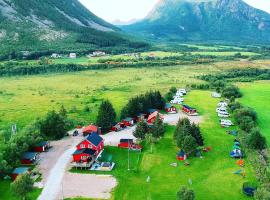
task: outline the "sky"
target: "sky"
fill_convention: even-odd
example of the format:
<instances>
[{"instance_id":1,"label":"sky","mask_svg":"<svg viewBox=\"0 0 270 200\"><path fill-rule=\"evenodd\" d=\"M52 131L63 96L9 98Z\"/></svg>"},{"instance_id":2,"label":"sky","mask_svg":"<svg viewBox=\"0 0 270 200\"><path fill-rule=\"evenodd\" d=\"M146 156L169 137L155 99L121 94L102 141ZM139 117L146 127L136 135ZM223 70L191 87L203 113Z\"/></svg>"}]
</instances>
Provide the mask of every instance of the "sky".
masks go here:
<instances>
[{"instance_id":1,"label":"sky","mask_svg":"<svg viewBox=\"0 0 270 200\"><path fill-rule=\"evenodd\" d=\"M131 20L144 18L151 10L154 6L159 0L80 0L90 11L109 22L114 22L117 20L119 20L123 22L127 22ZM270 0L243 0L252 6L266 11L270 13Z\"/></svg>"}]
</instances>

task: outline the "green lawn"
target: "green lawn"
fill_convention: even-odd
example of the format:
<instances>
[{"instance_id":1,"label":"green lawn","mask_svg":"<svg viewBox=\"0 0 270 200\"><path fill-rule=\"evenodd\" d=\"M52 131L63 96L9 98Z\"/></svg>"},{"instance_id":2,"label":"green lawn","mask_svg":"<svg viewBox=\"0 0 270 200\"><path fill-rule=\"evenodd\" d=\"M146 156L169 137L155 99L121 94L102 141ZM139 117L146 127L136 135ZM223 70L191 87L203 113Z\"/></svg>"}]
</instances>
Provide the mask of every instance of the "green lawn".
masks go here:
<instances>
[{"instance_id":1,"label":"green lawn","mask_svg":"<svg viewBox=\"0 0 270 200\"><path fill-rule=\"evenodd\" d=\"M117 179L119 183L113 194L113 199L130 199L134 200L149 199L155 199L174 200L176 197L176 193L180 186L184 185L188 185L193 188L196 194L196 199L200 200L233 199L249 199L241 193L242 183L249 180L254 180L251 168L247 163L246 168L247 176L245 179L238 175L232 173L240 168L236 164L236 160L230 158L229 153L233 145L233 137L226 134L224 129L219 126L217 117L215 112L215 108L218 100L211 98L210 92L204 91L194 91L188 95L186 102L191 105L196 107L204 117L204 122L200 125L206 141L206 146L211 146L214 150L204 154L202 159L198 158L189 158L191 165L188 167L184 166L182 162L176 160L177 149L172 139L173 132L175 127L171 126L166 127L166 132L165 137L156 144L152 154L147 147L141 154L133 152L131 155L131 171L127 171L127 150L120 149L108 146L105 150L113 155L113 160L116 164L116 168L111 172ZM176 168L169 165L175 161L180 165ZM149 183L146 181L148 176L152 177ZM189 185L189 180L192 180L192 185ZM88 171L78 171L86 173Z\"/></svg>"},{"instance_id":2,"label":"green lawn","mask_svg":"<svg viewBox=\"0 0 270 200\"><path fill-rule=\"evenodd\" d=\"M264 136L266 136L269 146L270 144L270 103L269 105L270 99L270 81L257 81L259 82L247 83L243 83L239 84L240 88L244 95L240 100L244 105L249 107L254 108L258 115L258 124Z\"/></svg>"},{"instance_id":3,"label":"green lawn","mask_svg":"<svg viewBox=\"0 0 270 200\"><path fill-rule=\"evenodd\" d=\"M18 200L18 196L17 198L12 192L10 188L11 181L6 181L0 180L0 199L3 200ZM41 193L41 189L35 189L28 195L27 200L36 200L40 193Z\"/></svg>"},{"instance_id":4,"label":"green lawn","mask_svg":"<svg viewBox=\"0 0 270 200\"><path fill-rule=\"evenodd\" d=\"M192 55L196 55L198 54L203 55L207 55L211 56L209 55L218 56L233 56L238 53L241 53L241 55L246 56L252 56L259 55L258 53L250 52L246 52L238 51L240 52L235 51L225 52L214 52L208 51L210 52L204 51L206 52L200 51L196 52L191 52Z\"/></svg>"}]
</instances>

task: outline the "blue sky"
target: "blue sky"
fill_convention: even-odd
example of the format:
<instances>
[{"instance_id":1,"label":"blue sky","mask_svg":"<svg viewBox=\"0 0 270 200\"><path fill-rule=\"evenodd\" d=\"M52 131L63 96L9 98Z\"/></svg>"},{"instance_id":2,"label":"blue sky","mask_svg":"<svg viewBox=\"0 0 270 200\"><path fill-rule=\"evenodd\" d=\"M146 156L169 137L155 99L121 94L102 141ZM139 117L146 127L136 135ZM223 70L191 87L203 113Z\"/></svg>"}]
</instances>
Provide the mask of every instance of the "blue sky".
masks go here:
<instances>
[{"instance_id":1,"label":"blue sky","mask_svg":"<svg viewBox=\"0 0 270 200\"><path fill-rule=\"evenodd\" d=\"M129 21L133 19L140 19L146 16L151 10L154 6L159 0L80 0L83 4L95 14L109 22L112 22L116 20L127 21ZM270 13L270 0L243 0L254 7L264 10Z\"/></svg>"}]
</instances>

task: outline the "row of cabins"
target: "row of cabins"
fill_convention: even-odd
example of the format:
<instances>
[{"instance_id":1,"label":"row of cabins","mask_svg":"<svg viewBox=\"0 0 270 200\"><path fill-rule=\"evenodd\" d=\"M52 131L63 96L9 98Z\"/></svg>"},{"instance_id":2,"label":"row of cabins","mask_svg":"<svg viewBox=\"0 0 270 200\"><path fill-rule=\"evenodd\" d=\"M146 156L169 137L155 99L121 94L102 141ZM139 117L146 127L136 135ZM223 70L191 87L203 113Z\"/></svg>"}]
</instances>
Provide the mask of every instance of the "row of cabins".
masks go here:
<instances>
[{"instance_id":1,"label":"row of cabins","mask_svg":"<svg viewBox=\"0 0 270 200\"><path fill-rule=\"evenodd\" d=\"M20 161L22 165L30 165L34 164L38 161L39 157L39 153L46 152L50 147L50 143L47 141L42 141L33 147L31 152L26 152L21 156L21 160ZM21 167L15 168L11 174L11 177L13 181L20 175L27 173L30 173L30 167L24 166L25 167Z\"/></svg>"},{"instance_id":2,"label":"row of cabins","mask_svg":"<svg viewBox=\"0 0 270 200\"><path fill-rule=\"evenodd\" d=\"M91 54L86 57L98 57L105 56L106 54L105 52L101 51L96 51ZM62 57L61 55L57 53L53 53L51 56L51 58L58 59L56 58L60 58ZM77 58L77 54L75 53L71 53L67 56L72 59L76 59Z\"/></svg>"}]
</instances>

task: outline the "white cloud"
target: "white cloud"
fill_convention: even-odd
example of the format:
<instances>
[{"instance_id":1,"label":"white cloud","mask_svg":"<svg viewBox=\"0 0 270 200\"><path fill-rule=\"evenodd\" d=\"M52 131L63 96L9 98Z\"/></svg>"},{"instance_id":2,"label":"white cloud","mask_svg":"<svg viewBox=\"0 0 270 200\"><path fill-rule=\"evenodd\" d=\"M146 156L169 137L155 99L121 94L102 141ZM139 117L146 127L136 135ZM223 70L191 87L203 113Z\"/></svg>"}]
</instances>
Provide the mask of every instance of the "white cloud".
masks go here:
<instances>
[{"instance_id":1,"label":"white cloud","mask_svg":"<svg viewBox=\"0 0 270 200\"><path fill-rule=\"evenodd\" d=\"M125 21L129 21L133 19L140 19L146 16L151 10L154 6L159 0L80 0L85 6L95 14L100 17L110 22L117 20ZM270 13L270 0L243 0L246 2L256 8L264 10Z\"/></svg>"}]
</instances>

